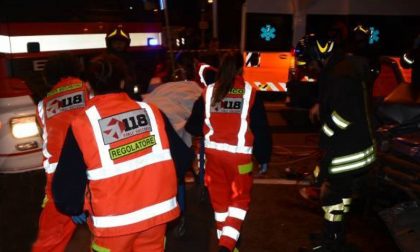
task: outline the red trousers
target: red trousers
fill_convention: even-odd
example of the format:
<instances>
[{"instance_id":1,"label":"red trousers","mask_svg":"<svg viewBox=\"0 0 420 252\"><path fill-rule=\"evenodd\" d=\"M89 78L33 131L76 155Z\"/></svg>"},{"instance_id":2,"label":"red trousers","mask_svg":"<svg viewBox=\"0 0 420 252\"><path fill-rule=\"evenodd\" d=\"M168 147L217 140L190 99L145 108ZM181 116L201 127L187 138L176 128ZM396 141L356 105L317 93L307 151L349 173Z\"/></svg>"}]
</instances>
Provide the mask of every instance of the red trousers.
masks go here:
<instances>
[{"instance_id":1,"label":"red trousers","mask_svg":"<svg viewBox=\"0 0 420 252\"><path fill-rule=\"evenodd\" d=\"M37 240L35 242L32 247L32 252L64 252L76 228L76 226L72 220L71 217L60 213L56 208L54 202L48 199L43 209L40 216L39 223L39 228Z\"/></svg>"},{"instance_id":2,"label":"red trousers","mask_svg":"<svg viewBox=\"0 0 420 252\"><path fill-rule=\"evenodd\" d=\"M250 196L253 182L252 173L252 159L251 155L240 154L236 154L210 149L206 149L206 165L205 182L209 192L210 198L215 214L217 233L219 240L219 246L224 246L233 251L239 237L242 224L245 218L250 202Z\"/></svg>"},{"instance_id":3,"label":"red trousers","mask_svg":"<svg viewBox=\"0 0 420 252\"><path fill-rule=\"evenodd\" d=\"M141 232L126 235L111 237L94 237L92 244L92 252L103 252L107 251L114 252L163 252L164 250L165 240L166 224L162 224Z\"/></svg>"}]
</instances>

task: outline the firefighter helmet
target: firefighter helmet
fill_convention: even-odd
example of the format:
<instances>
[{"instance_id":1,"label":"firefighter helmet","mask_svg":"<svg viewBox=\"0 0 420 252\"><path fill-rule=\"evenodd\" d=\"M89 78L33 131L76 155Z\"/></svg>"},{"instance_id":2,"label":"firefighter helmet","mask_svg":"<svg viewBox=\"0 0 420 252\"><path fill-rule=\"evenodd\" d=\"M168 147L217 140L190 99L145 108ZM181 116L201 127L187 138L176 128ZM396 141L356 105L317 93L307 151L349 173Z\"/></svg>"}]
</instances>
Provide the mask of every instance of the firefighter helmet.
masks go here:
<instances>
[{"instance_id":1,"label":"firefighter helmet","mask_svg":"<svg viewBox=\"0 0 420 252\"><path fill-rule=\"evenodd\" d=\"M369 45L369 40L371 35L371 31L370 28L362 25L357 25L353 30L351 34L351 40L353 43L357 43L367 45Z\"/></svg>"},{"instance_id":2,"label":"firefighter helmet","mask_svg":"<svg viewBox=\"0 0 420 252\"><path fill-rule=\"evenodd\" d=\"M370 44L371 32L370 28L363 25L356 25L358 26L354 27L350 34L348 49L352 54L368 57L374 52L372 51L376 45Z\"/></svg>"},{"instance_id":3,"label":"firefighter helmet","mask_svg":"<svg viewBox=\"0 0 420 252\"><path fill-rule=\"evenodd\" d=\"M298 67L304 65L313 60L322 62L326 59L332 54L334 47L334 43L333 39L321 37L314 34L309 34L300 39L295 49L296 63Z\"/></svg>"},{"instance_id":4,"label":"firefighter helmet","mask_svg":"<svg viewBox=\"0 0 420 252\"><path fill-rule=\"evenodd\" d=\"M121 27L118 27L111 30L111 31L106 34L106 42L107 48L110 48L111 44L112 41L117 40L124 41L127 43L127 47L129 47L131 41L129 33L124 31Z\"/></svg>"}]
</instances>

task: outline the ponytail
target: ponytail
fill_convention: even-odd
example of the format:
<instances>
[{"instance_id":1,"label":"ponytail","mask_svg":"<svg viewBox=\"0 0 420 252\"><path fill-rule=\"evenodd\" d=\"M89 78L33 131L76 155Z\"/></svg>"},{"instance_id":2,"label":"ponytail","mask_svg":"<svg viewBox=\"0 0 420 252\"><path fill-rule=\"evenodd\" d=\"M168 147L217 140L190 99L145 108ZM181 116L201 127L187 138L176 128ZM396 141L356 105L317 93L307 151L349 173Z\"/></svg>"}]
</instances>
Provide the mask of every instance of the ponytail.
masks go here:
<instances>
[{"instance_id":1,"label":"ponytail","mask_svg":"<svg viewBox=\"0 0 420 252\"><path fill-rule=\"evenodd\" d=\"M228 52L223 56L217 75L217 77L211 105L213 106L217 103L221 101L228 94L229 90L233 87L235 78L238 74L242 74L242 69L244 62L242 54L239 52Z\"/></svg>"}]
</instances>

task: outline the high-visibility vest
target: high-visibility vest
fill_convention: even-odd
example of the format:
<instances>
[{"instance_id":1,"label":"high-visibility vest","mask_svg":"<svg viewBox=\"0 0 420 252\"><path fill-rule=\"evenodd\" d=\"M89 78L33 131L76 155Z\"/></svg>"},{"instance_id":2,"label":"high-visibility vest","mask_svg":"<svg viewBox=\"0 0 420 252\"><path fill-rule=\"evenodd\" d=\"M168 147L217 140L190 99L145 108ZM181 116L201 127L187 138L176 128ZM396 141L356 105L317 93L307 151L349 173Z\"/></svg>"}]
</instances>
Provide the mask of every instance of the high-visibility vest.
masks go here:
<instances>
[{"instance_id":1,"label":"high-visibility vest","mask_svg":"<svg viewBox=\"0 0 420 252\"><path fill-rule=\"evenodd\" d=\"M212 149L233 153L252 154L252 149L254 137L249 127L250 117L250 111L254 103L256 91L252 86L244 82L243 78L238 76L236 79L233 87L222 101L213 106L211 106L213 94L217 84L208 86L203 92L205 104L205 122L203 127L205 139L205 148Z\"/></svg>"},{"instance_id":2,"label":"high-visibility vest","mask_svg":"<svg viewBox=\"0 0 420 252\"><path fill-rule=\"evenodd\" d=\"M142 102L133 101L124 92L97 96L91 100L85 110L72 123L72 129L76 140L83 155L87 168L87 177L89 181L85 201L85 205L91 216L88 223L94 235L99 236L117 236L142 231L175 219L179 214L178 205L176 199L177 182L174 164L170 153L169 144L165 129L165 122L159 110L155 107Z\"/></svg>"},{"instance_id":3,"label":"high-visibility vest","mask_svg":"<svg viewBox=\"0 0 420 252\"><path fill-rule=\"evenodd\" d=\"M68 128L72 119L85 107L86 103L89 99L89 92L86 84L77 78L68 77L62 80L53 87L43 100L38 103L37 114L37 119L39 124L42 129L43 145L43 154L44 158L43 162L43 166L47 175L46 191L48 199L52 199L51 186L52 177L55 171Z\"/></svg>"}]
</instances>

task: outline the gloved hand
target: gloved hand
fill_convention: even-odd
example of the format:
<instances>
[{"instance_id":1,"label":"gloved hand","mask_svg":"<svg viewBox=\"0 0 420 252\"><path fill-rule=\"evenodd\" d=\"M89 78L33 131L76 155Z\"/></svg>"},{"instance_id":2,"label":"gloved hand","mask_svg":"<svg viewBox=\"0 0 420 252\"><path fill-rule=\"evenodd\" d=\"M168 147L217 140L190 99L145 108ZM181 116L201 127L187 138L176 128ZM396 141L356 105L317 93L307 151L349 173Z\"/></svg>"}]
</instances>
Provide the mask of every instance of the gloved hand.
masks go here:
<instances>
[{"instance_id":1,"label":"gloved hand","mask_svg":"<svg viewBox=\"0 0 420 252\"><path fill-rule=\"evenodd\" d=\"M82 224L86 222L87 217L85 213L84 212L79 215L71 216L72 219L74 223L78 224Z\"/></svg>"},{"instance_id":2,"label":"gloved hand","mask_svg":"<svg viewBox=\"0 0 420 252\"><path fill-rule=\"evenodd\" d=\"M259 167L259 172L257 172L261 175L267 173L268 169L268 164L266 163L262 163L264 164L260 164Z\"/></svg>"}]
</instances>

